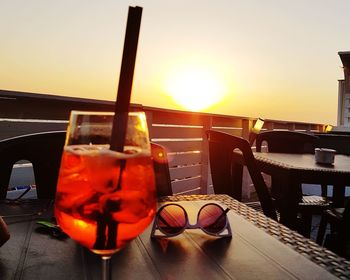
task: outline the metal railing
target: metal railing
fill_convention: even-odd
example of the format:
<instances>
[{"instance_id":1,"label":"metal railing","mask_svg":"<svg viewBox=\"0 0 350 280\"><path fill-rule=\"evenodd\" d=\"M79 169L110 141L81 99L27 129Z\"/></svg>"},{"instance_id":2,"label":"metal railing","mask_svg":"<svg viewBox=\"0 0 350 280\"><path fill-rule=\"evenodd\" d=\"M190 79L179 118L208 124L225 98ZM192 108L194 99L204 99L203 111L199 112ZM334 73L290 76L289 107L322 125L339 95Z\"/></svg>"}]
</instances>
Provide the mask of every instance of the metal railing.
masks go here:
<instances>
[{"instance_id":1,"label":"metal railing","mask_svg":"<svg viewBox=\"0 0 350 280\"><path fill-rule=\"evenodd\" d=\"M131 110L145 110L149 128L151 141L161 144L167 149L169 160L169 165L172 182L173 194L204 194L213 192L212 188L208 152L208 145L206 137L206 130L213 129L222 131L248 139L249 133L255 122L254 118L203 113L198 113L149 107L138 104L132 104ZM70 110L77 110L114 111L114 106L113 102L98 100L64 97L49 95L0 90L0 139L36 132L66 129ZM277 129L313 132L323 131L324 125L319 124L273 120L265 120L263 129L272 130ZM250 193L249 183L246 179L246 184L243 188L243 196L247 197Z\"/></svg>"}]
</instances>

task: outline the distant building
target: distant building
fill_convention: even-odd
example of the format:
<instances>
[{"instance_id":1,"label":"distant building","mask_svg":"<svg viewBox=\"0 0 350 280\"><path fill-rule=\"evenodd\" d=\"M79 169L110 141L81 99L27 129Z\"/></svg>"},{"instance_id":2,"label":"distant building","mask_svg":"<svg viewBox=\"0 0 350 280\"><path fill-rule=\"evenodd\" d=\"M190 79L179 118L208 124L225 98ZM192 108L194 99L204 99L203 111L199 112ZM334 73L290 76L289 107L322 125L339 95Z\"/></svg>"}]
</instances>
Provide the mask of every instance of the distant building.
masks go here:
<instances>
[{"instance_id":1,"label":"distant building","mask_svg":"<svg viewBox=\"0 0 350 280\"><path fill-rule=\"evenodd\" d=\"M350 50L345 52L338 52L343 65L344 73L344 80L339 80L338 91L338 111L337 124L338 128L348 130L350 129Z\"/></svg>"}]
</instances>

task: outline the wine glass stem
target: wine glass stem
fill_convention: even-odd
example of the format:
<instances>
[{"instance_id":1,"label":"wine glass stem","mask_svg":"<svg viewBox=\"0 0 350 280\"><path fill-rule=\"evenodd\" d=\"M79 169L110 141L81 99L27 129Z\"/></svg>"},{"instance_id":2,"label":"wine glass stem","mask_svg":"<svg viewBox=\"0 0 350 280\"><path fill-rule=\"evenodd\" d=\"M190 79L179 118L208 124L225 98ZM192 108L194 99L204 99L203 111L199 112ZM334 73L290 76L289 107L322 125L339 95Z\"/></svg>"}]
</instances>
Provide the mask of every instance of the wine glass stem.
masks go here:
<instances>
[{"instance_id":1,"label":"wine glass stem","mask_svg":"<svg viewBox=\"0 0 350 280\"><path fill-rule=\"evenodd\" d=\"M110 261L111 257L109 256L102 256L102 280L111 280L111 274L110 265Z\"/></svg>"}]
</instances>

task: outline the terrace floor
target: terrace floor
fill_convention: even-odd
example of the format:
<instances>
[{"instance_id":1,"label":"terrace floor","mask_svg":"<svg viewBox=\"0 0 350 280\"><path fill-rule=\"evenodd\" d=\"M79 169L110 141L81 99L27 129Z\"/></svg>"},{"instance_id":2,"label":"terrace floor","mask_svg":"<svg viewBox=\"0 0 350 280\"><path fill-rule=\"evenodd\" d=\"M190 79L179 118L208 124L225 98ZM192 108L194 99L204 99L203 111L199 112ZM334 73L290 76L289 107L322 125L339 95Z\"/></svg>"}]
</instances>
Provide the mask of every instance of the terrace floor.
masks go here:
<instances>
[{"instance_id":1,"label":"terrace floor","mask_svg":"<svg viewBox=\"0 0 350 280\"><path fill-rule=\"evenodd\" d=\"M321 217L320 215L313 215L312 225L311 234L310 238L314 241L316 242L317 235ZM259 200L256 193L254 192L253 191L250 195L250 198L246 199L242 202L258 202ZM318 189L316 188L320 186L312 185L307 189L306 194L309 194L318 195L320 194L316 191L312 191L312 189ZM329 233L329 229L327 229L326 234Z\"/></svg>"}]
</instances>

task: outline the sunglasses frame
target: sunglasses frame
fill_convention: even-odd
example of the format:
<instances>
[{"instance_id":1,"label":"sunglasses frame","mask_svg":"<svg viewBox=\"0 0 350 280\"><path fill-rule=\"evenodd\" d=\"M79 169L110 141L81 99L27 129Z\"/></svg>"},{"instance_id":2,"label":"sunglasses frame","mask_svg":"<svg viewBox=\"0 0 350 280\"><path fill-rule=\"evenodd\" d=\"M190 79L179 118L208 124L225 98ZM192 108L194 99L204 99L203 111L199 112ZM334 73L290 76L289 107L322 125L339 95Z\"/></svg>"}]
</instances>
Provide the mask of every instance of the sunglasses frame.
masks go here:
<instances>
[{"instance_id":1,"label":"sunglasses frame","mask_svg":"<svg viewBox=\"0 0 350 280\"><path fill-rule=\"evenodd\" d=\"M175 203L167 203L159 208L157 211L154 222L153 223L151 235L152 238L161 237L173 237L178 235L182 233L187 229L200 229L207 234L210 235L218 237L232 237L232 233L229 221L227 217L227 213L230 209L228 208L227 207L225 211L219 204L213 203L208 203L204 205L198 210L196 223L194 224L190 224L188 217L188 213L182 205ZM163 231L159 225L158 222L160 216L159 214L162 210L170 205L174 205L180 207L184 212L186 222L184 226L179 232L171 234ZM218 219L224 214L226 218L225 221L225 225L222 230L218 231L220 232L214 233L210 232L201 227L199 223L199 216L202 210L209 205L214 205L218 207L222 210L222 214L218 217ZM156 230L158 230L164 235L159 235L155 234ZM222 234L226 229L229 232L226 234Z\"/></svg>"}]
</instances>

